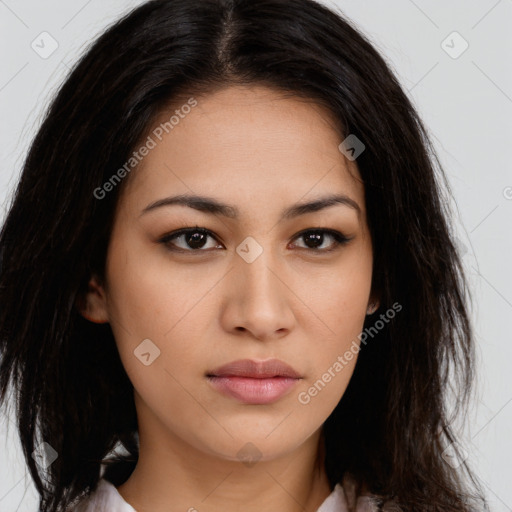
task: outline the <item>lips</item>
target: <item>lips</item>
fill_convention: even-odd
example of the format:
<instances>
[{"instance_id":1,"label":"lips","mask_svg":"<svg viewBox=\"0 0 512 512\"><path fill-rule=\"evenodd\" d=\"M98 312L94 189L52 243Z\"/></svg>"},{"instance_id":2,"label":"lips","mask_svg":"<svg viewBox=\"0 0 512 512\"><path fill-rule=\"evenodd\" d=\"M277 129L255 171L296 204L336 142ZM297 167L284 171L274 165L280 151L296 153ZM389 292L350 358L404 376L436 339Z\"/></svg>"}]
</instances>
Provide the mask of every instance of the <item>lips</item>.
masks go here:
<instances>
[{"instance_id":1,"label":"lips","mask_svg":"<svg viewBox=\"0 0 512 512\"><path fill-rule=\"evenodd\" d=\"M287 394L297 383L303 377L290 366L282 361L275 359L264 361L257 361L245 359L232 362L215 369L207 374L208 381L217 391L229 397L234 398L243 403L257 405L272 404Z\"/></svg>"},{"instance_id":2,"label":"lips","mask_svg":"<svg viewBox=\"0 0 512 512\"><path fill-rule=\"evenodd\" d=\"M234 376L264 379L262 378L280 377L301 378L300 374L287 364L277 359L272 359L264 361L257 361L246 359L244 360L237 360L222 366L210 372L209 376L222 377Z\"/></svg>"}]
</instances>

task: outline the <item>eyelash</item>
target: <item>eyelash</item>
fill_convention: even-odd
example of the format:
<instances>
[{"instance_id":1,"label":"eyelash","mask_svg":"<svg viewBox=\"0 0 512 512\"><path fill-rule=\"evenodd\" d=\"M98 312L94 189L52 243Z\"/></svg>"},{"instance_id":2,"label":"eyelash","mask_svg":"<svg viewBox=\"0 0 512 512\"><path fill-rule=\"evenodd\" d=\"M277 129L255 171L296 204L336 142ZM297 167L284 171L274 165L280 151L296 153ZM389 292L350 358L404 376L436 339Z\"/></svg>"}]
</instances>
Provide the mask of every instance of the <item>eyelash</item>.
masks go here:
<instances>
[{"instance_id":1,"label":"eyelash","mask_svg":"<svg viewBox=\"0 0 512 512\"><path fill-rule=\"evenodd\" d=\"M194 228L184 228L165 235L158 240L158 242L166 246L170 251L177 252L199 253L204 252L208 252L213 249L185 249L174 246L171 241L184 235L196 233L200 233L211 237L218 241L217 237L210 230L197 226ZM327 235L331 236L334 240L333 247L326 249L320 249L304 247L300 247L299 249L321 254L331 252L341 247L352 239L335 230L324 228L309 228L311 229L304 230L295 235L293 240L300 238L311 233Z\"/></svg>"}]
</instances>

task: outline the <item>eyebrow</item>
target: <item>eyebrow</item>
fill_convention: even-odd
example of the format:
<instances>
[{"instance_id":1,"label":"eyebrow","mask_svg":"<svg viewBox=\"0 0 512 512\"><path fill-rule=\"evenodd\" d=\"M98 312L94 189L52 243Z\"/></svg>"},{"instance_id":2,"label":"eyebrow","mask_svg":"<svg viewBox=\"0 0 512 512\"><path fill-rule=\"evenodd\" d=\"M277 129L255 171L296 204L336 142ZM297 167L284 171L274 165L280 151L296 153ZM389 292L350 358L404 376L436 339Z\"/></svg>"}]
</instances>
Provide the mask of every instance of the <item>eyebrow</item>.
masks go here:
<instances>
[{"instance_id":1,"label":"eyebrow","mask_svg":"<svg viewBox=\"0 0 512 512\"><path fill-rule=\"evenodd\" d=\"M240 211L237 207L220 202L213 198L203 196L183 194L169 197L158 200L150 204L143 209L140 215L141 216L160 207L176 205L180 205L189 207L199 211L214 215L219 215L233 219L238 219ZM336 205L342 205L347 206L355 210L360 217L361 209L356 201L345 195L341 194L333 194L313 200L309 202L297 203L285 209L281 212L281 220L291 219L299 216L318 211Z\"/></svg>"}]
</instances>

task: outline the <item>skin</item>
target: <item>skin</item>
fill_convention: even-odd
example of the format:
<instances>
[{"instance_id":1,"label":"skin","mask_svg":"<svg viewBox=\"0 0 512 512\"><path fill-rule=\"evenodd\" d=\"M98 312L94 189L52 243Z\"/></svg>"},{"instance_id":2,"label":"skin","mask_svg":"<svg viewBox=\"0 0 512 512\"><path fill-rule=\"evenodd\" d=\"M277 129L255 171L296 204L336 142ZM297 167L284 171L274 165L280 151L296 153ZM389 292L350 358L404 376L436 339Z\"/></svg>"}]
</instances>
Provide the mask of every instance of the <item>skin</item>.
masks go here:
<instances>
[{"instance_id":1,"label":"skin","mask_svg":"<svg viewBox=\"0 0 512 512\"><path fill-rule=\"evenodd\" d=\"M342 138L330 113L311 101L285 96L267 87L233 86L196 98L199 104L150 152L128 178L120 197L107 256L105 283L92 277L83 316L94 322L110 322L124 367L133 385L139 425L140 457L132 476L117 490L139 512L173 510L214 512L277 510L284 512L315 511L331 492L322 462L321 427L344 394L356 362L356 356L307 404L299 403L298 394L308 390L354 342L362 329L368 305L376 300L371 291L372 247L366 219L364 189L355 162L348 161L338 149ZM287 395L269 405L249 405L223 395L211 387L205 374L222 364L245 358L260 360L277 358L291 365L303 377ZM182 205L165 206L141 213L152 202L181 193L208 196L240 209L238 219L207 213ZM279 219L282 210L294 204L307 202L335 193L350 197L360 210L341 203L289 219ZM192 249L183 236L165 244L158 242L165 235L182 228L199 226L211 230L217 239L208 237L203 248ZM298 232L317 228L337 230L351 239L339 247L328 233L318 249ZM162 351L147 367L133 353L144 339L149 339ZM235 250L250 235L264 250L252 263L245 261ZM250 442L256 447L254 464L244 464L236 453ZM169 119L174 110L164 111L154 126Z\"/></svg>"}]
</instances>

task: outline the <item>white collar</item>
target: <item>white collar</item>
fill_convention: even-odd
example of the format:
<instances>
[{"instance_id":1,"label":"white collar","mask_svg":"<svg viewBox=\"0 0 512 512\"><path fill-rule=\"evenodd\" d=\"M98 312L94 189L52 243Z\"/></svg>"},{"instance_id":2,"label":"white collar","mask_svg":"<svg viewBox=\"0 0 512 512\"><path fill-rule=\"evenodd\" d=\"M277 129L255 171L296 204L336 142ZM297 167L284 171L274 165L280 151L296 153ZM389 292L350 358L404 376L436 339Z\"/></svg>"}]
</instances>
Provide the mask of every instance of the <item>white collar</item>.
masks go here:
<instances>
[{"instance_id":1,"label":"white collar","mask_svg":"<svg viewBox=\"0 0 512 512\"><path fill-rule=\"evenodd\" d=\"M126 502L113 484L102 478L100 480L96 489L92 494L69 512L136 512L134 508ZM348 512L347 504L343 488L340 484L336 484L335 488L327 498L322 503L316 512Z\"/></svg>"}]
</instances>

